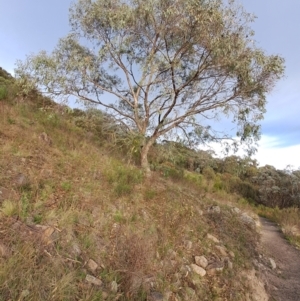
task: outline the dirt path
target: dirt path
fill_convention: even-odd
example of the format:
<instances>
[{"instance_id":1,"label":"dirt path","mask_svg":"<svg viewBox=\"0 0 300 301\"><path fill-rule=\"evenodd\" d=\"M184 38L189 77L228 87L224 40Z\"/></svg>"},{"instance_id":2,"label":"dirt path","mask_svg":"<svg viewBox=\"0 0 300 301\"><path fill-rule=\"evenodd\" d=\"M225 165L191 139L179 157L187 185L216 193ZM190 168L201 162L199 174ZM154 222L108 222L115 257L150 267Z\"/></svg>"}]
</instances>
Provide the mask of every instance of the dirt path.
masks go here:
<instances>
[{"instance_id":1,"label":"dirt path","mask_svg":"<svg viewBox=\"0 0 300 301\"><path fill-rule=\"evenodd\" d=\"M264 274L266 279L268 292L272 295L271 300L282 301L300 301L300 251L291 245L284 239L283 235L277 225L264 218L260 218L261 226L261 241L263 249L265 264L271 266L269 258L273 258L276 264L276 269L266 268L264 270Z\"/></svg>"}]
</instances>

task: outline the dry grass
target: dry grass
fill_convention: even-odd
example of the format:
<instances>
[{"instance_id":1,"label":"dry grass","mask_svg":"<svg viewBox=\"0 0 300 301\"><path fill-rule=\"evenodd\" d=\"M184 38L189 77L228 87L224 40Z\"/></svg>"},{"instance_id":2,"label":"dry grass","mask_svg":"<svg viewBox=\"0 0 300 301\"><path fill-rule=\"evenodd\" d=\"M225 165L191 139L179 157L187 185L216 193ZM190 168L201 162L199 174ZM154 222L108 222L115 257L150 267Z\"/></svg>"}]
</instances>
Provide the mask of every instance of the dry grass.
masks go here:
<instances>
[{"instance_id":1,"label":"dry grass","mask_svg":"<svg viewBox=\"0 0 300 301\"><path fill-rule=\"evenodd\" d=\"M213 180L191 173L175 173L173 179L164 177L161 171L155 172L151 179L145 179L140 169L132 165L125 164L121 157L111 155L111 146L107 149L107 142L92 138L82 129L75 126L71 117L59 115L56 111L40 109L29 103L11 104L0 102L0 125L0 187L4 192L0 200L1 216L0 242L10 252L0 258L0 300L103 300L106 294L106 300L146 300L150 291L159 291L169 296L169 300L245 300L243 281L236 281L238 273L248 267L255 252L256 237L254 232L244 227L232 214L228 202L238 204L239 197L215 189ZM184 268L192 263L195 255L205 255L209 258L215 258L214 246L206 239L207 232L217 236L229 250L235 250L234 268L214 277L201 278ZM207 207L213 204L219 204L222 211L221 218L207 214ZM44 232L34 230L37 224L56 229L46 240ZM84 280L89 273L104 282L100 288ZM90 258L99 266L93 271L87 264ZM20 175L24 176L24 181L20 183Z\"/></svg>"}]
</instances>

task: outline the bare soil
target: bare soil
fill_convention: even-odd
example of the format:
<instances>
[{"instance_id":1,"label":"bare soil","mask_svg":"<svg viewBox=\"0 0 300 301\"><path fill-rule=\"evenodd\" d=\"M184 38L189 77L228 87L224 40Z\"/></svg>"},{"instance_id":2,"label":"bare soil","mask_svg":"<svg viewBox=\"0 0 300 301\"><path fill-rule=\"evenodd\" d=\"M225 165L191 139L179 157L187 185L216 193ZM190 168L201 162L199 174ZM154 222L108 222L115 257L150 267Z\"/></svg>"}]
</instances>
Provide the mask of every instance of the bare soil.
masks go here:
<instances>
[{"instance_id":1,"label":"bare soil","mask_svg":"<svg viewBox=\"0 0 300 301\"><path fill-rule=\"evenodd\" d=\"M264 261L269 267L264 269L264 274L267 286L267 290L270 295L270 300L275 301L300 301L300 251L290 244L284 237L278 226L274 223L264 218L260 218L261 228L261 242L265 259ZM270 268L270 263L269 258L274 259L277 267L274 269Z\"/></svg>"}]
</instances>

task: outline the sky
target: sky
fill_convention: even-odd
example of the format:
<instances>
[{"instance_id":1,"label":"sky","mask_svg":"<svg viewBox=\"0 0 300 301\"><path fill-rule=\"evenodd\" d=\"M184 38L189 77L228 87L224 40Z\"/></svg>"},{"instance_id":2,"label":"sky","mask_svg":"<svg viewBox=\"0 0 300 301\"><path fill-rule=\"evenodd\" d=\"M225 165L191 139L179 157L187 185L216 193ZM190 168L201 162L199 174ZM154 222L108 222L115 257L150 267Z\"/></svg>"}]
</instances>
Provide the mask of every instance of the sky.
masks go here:
<instances>
[{"instance_id":1,"label":"sky","mask_svg":"<svg viewBox=\"0 0 300 301\"><path fill-rule=\"evenodd\" d=\"M252 25L255 32L255 39L258 45L269 54L278 54L285 58L286 71L284 77L267 97L267 112L262 123L262 136L256 157L260 165L270 164L279 169L283 169L288 165L292 165L295 169L300 168L300 45L300 0L239 0L247 12L253 13L258 17ZM0 0L0 66L13 74L16 60L24 60L28 54L37 53L41 50L51 51L56 45L59 39L69 33L68 12L72 0L53 0L49 1L35 0Z\"/></svg>"}]
</instances>

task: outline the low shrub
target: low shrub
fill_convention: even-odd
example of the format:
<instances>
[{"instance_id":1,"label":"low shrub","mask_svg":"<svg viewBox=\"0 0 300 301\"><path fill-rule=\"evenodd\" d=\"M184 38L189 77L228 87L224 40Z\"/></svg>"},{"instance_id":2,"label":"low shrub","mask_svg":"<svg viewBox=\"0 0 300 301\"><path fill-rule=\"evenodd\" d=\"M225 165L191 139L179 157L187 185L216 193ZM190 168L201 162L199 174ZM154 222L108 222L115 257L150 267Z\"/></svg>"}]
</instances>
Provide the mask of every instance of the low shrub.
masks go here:
<instances>
[{"instance_id":1,"label":"low shrub","mask_svg":"<svg viewBox=\"0 0 300 301\"><path fill-rule=\"evenodd\" d=\"M5 86L0 86L0 100L1 100L6 98L8 94L7 87Z\"/></svg>"},{"instance_id":2,"label":"low shrub","mask_svg":"<svg viewBox=\"0 0 300 301\"><path fill-rule=\"evenodd\" d=\"M201 174L193 173L186 171L184 173L184 177L188 182L198 185L196 186L201 186L203 182L203 176Z\"/></svg>"},{"instance_id":3,"label":"low shrub","mask_svg":"<svg viewBox=\"0 0 300 301\"><path fill-rule=\"evenodd\" d=\"M174 179L172 180L177 180L185 178L184 177L184 170L181 168L177 168L172 164L168 162L166 162L162 164L157 168L161 173L164 177Z\"/></svg>"},{"instance_id":4,"label":"low shrub","mask_svg":"<svg viewBox=\"0 0 300 301\"><path fill-rule=\"evenodd\" d=\"M133 190L134 189L134 185L141 183L143 179L143 175L142 171L136 168L124 165L121 164L116 161L112 163L110 167L105 173L106 179L107 177L108 182L114 186L114 192L119 196L126 195L130 194Z\"/></svg>"},{"instance_id":5,"label":"low shrub","mask_svg":"<svg viewBox=\"0 0 300 301\"><path fill-rule=\"evenodd\" d=\"M209 180L214 180L216 177L216 175L214 171L210 166L207 166L203 168L202 173L205 178Z\"/></svg>"}]
</instances>

